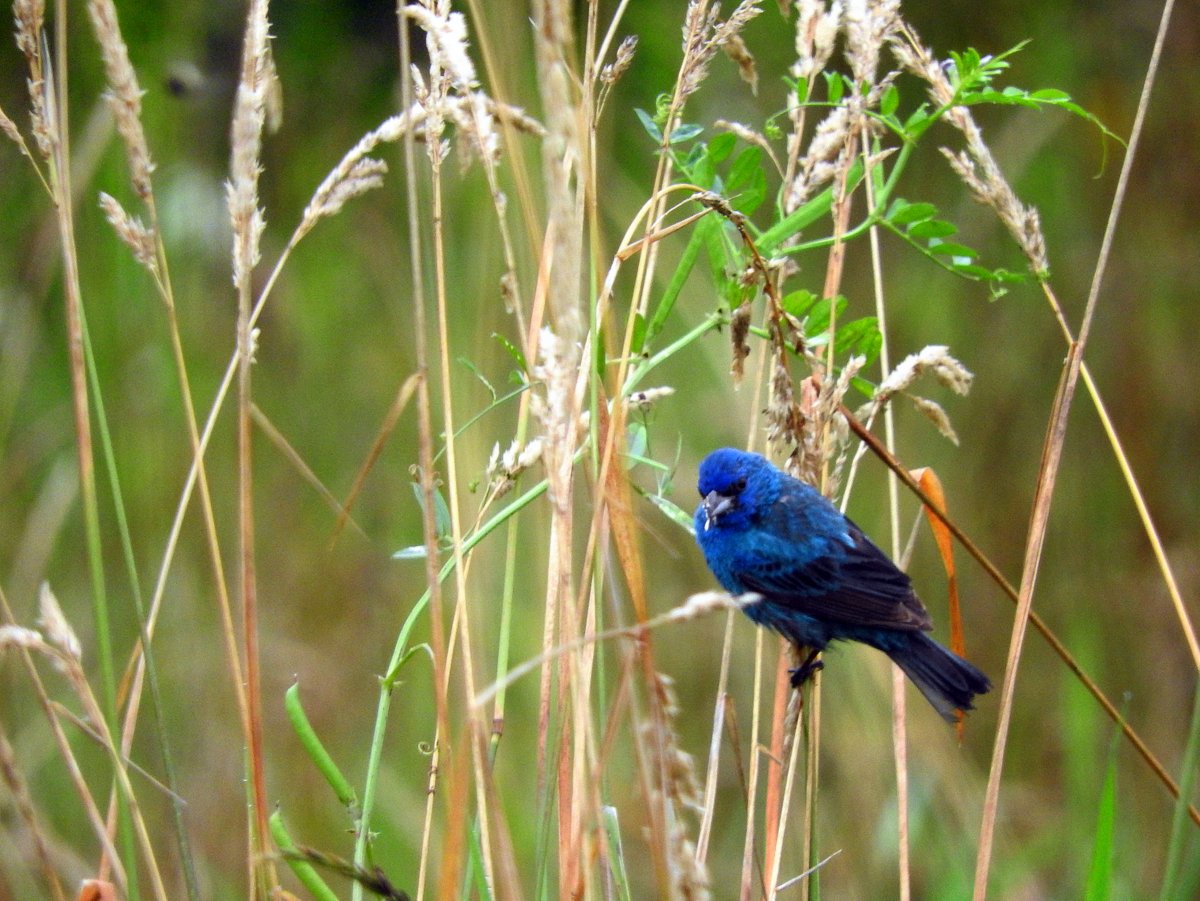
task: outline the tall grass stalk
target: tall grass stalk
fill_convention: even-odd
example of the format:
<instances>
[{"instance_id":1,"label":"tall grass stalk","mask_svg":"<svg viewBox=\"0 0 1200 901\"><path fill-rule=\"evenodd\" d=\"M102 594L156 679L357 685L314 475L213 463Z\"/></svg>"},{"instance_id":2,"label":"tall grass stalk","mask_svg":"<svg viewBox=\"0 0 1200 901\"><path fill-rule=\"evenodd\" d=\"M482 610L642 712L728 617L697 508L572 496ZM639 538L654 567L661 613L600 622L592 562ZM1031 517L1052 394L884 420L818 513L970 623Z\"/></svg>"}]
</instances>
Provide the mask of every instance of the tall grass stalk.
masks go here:
<instances>
[{"instance_id":1,"label":"tall grass stalk","mask_svg":"<svg viewBox=\"0 0 1200 901\"><path fill-rule=\"evenodd\" d=\"M58 239L65 379L80 494L81 561L95 627L82 648L47 584L38 629L21 626L0 590L0 650L18 654L72 800L48 797L20 723L0 729L0 763L43 880L57 898L66 894L57 823L77 817L99 854L89 873L124 897L173 897L233 883L182 809L196 772L175 773L171 755L199 726L176 726L169 696L190 662L157 627L176 585L188 592L186 512L198 510L200 554L209 570L246 781L216 788L222 810L247 804L243 878L249 898L274 897L296 879L317 897L334 897L323 870L351 878L350 898L393 884L421 898L757 898L838 896L871 862L843 852L846 824L887 838L888 889L907 900L927 886L937 856L973 855L977 900L1039 865L1005 849L1031 827L1005 810L1021 798L1005 759L1025 750L1017 672L1032 664L1024 638L1032 625L1176 801L1159 884L1165 898L1190 877L1181 862L1200 816L1192 802L1199 716L1193 715L1178 782L1104 691L1039 615L1056 490L1069 465L1067 423L1080 380L1091 396L1175 613L1170 637L1200 671L1200 641L1133 464L1084 358L1174 6L1166 0L1084 311L1073 328L1052 280L1038 210L1018 198L972 111L978 105L1029 107L1096 120L1060 93L1001 87L1012 53L934 55L891 0L779 4L789 43L785 98L766 122L711 124L710 109L779 79L753 57L775 5L746 0L725 11L706 0L661 15L682 32L677 69L631 102L619 82L636 66L635 5L538 0L510 23L502 6L467 0L465 17L446 0L397 3L399 109L361 137L319 183L287 240L266 228L265 142L277 84L266 0L250 0L233 98L227 194L236 306L220 325L236 342L200 420L191 376L210 351L180 324L135 71L111 0L88 0L115 134L124 152L128 190L100 194L101 210L165 308L164 351L182 399L186 471L145 610L136 563L145 552L136 495L119 476L125 414L99 337L107 310L95 303L77 198L89 196L91 175L72 183L67 79L83 51L67 46L67 3L57 0L54 54L44 36L40 4L18 0L13 11L30 82L30 140L5 113L0 125L49 196ZM725 595L662 596L671 565L651 542L690 547L677 478L705 448L671 441L650 410L656 402L691 411L689 442L741 435L847 507L864 456L886 467L891 556L903 565L901 486L926 509L955 595L950 534L1015 607L999 698L986 784L967 753L940 752L891 669L891 756L843 745L850 666L793 691L788 644L757 630L752 658L737 660L746 627ZM947 510L938 482L900 462L921 454L892 410L907 397L950 438L955 434L940 404L912 393L922 371L963 392L971 374L939 344L906 356L898 346L897 296L884 238L926 257L932 271L970 279L999 296L1016 276L987 266L932 205L903 197L936 125L951 170L1010 236L1068 343L1037 466L1033 496L1018 589ZM408 264L400 339L379 426L344 493L261 395L276 372L254 364L260 341L268 358L287 319L261 317L302 239L356 197L386 185L387 163L371 154L399 141ZM274 519L256 425L333 510L331 557L391 543L365 515L357 534L336 540L352 513L410 459L420 514L422 575L395 579L403 608L389 657L380 657L356 595L335 606L362 616L353 650L321 673L382 669L372 723L352 742L360 698L337 696L335 711L354 726L326 744L327 710L290 708L307 762L331 786L339 808L328 822L304 793L306 773L277 767L288 745L273 733L274 669L298 649L269 630L284 619L259 602L287 582L272 540L286 534L290 556L324 559ZM1109 861L1127 856L1116 810L1134 809L1114 738L1089 890L1099 897L1115 887ZM624 148L655 155L634 195L619 189L608 134L640 123ZM128 574L136 631L109 600L104 554L113 533ZM693 620L725 610L724 630L683 671L670 673ZM147 687L167 791L139 765L136 732ZM348 851L306 848L269 808L278 797L296 829L349 826ZM725 335L733 393L694 385L712 365L717 332ZM210 457L231 392L235 450L219 471ZM389 215L355 232L363 250L393 239ZM745 81L699 104L725 64ZM887 795L856 798L838 785L849 773ZM76 715L58 701L46 665L61 670ZM76 729L101 745L100 765L74 747ZM239 624L224 570L236 547ZM981 834L969 842L948 823L977 816ZM97 444L108 472L112 511L95 475ZM423 736L430 752L413 766L408 746ZM97 771L109 786L109 814L97 800ZM855 319L867 281L874 315ZM492 383L504 365L515 370L516 387ZM1122 641L1135 663L1152 644ZM174 842L157 825L170 805ZM677 396L650 386L665 371ZM876 821L896 801L895 829ZM350 270L352 254L317 269ZM71 582L65 569L32 581ZM968 728L991 730L985 709ZM235 509L236 540L220 514ZM862 247L871 278L856 277ZM853 412L851 390L871 399Z\"/></svg>"},{"instance_id":2,"label":"tall grass stalk","mask_svg":"<svg viewBox=\"0 0 1200 901\"><path fill-rule=\"evenodd\" d=\"M999 801L1000 781L1010 726L1017 667L1029 618L1054 489L1066 435L1067 421L1115 232L1137 151L1152 88L1156 76L1163 43L1168 32L1173 0L1165 0L1155 42L1110 210L1084 312L1075 339L1071 340L1047 430L1022 572L1021 588L1004 677L1000 715L985 798L973 897L978 901L986 897ZM1043 294L1057 313L1061 308L1046 280L1042 279ZM1034 270L1039 271L1037 255L1024 243ZM997 211L1003 221L1012 221L1011 212L1001 208ZM1065 317L1058 313L1059 322L1066 322Z\"/></svg>"}]
</instances>

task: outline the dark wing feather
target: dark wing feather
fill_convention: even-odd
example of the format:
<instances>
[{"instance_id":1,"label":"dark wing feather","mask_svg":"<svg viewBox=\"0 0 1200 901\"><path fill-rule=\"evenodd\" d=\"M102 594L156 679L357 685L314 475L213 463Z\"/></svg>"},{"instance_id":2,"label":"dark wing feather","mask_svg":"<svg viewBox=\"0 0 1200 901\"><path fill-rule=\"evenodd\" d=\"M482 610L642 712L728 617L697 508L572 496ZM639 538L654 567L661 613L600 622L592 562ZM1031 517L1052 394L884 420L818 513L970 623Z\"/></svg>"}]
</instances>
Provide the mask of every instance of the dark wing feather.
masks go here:
<instances>
[{"instance_id":1,"label":"dark wing feather","mask_svg":"<svg viewBox=\"0 0 1200 901\"><path fill-rule=\"evenodd\" d=\"M909 578L851 521L843 517L840 521L850 542L842 541L839 536L829 539L825 545L826 552L806 558L802 555L782 553L763 555L770 563L755 561L755 565L740 567L739 577L746 590L759 593L769 602L828 623L854 627L878 627L903 631L930 630L932 625L927 612L913 591ZM812 544L811 536L799 534L798 518L788 516L787 540L795 548Z\"/></svg>"}]
</instances>

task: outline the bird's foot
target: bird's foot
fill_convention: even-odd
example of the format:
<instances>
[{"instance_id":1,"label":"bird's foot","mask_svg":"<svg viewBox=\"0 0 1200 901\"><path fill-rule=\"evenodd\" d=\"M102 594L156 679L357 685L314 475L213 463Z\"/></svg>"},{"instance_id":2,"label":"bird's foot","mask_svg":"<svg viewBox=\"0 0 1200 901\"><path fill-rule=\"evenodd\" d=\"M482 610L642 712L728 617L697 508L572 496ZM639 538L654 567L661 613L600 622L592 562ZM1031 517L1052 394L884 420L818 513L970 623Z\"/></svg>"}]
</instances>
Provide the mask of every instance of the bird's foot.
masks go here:
<instances>
[{"instance_id":1,"label":"bird's foot","mask_svg":"<svg viewBox=\"0 0 1200 901\"><path fill-rule=\"evenodd\" d=\"M798 689L811 678L813 674L822 669L824 665L822 660L817 659L820 650L812 650L801 665L789 670L791 685L794 689Z\"/></svg>"}]
</instances>

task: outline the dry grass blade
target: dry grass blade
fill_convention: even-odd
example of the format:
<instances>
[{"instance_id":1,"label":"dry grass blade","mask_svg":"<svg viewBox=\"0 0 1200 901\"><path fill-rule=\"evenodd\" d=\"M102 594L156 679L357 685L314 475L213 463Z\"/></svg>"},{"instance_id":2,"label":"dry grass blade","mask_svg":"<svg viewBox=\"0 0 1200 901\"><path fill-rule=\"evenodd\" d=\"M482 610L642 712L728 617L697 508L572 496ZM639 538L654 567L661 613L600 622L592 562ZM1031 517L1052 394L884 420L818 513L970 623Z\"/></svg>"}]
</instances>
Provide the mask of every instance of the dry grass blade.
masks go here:
<instances>
[{"instance_id":1,"label":"dry grass blade","mask_svg":"<svg viewBox=\"0 0 1200 901\"><path fill-rule=\"evenodd\" d=\"M98 806L83 776L82 771L33 659L34 653L40 653L53 660L58 660L56 651L35 631L16 626L6 597L0 590L0 602L7 625L0 626L0 650L15 648L21 655L26 671L50 728L59 755L83 807L86 818L106 858L110 862L114 877L124 892L128 884L125 871Z\"/></svg>"},{"instance_id":2,"label":"dry grass blade","mask_svg":"<svg viewBox=\"0 0 1200 901\"><path fill-rule=\"evenodd\" d=\"M251 895L265 899L278 883L275 867L266 851L269 834L262 713L251 437L252 403L251 375L255 338L251 322L252 294L251 274L259 258L261 237L265 224L258 200L258 182L262 137L274 69L269 57L267 0L252 0L247 15L242 52L241 74L236 93L231 142L230 178L226 190L233 232L233 279L237 294L238 393L237 397L239 577L242 600L242 633L246 682L247 744L252 799L249 864Z\"/></svg>"},{"instance_id":3,"label":"dry grass blade","mask_svg":"<svg viewBox=\"0 0 1200 901\"><path fill-rule=\"evenodd\" d=\"M364 534L359 526L350 519L348 508L341 504L304 460L302 456L275 425L256 404L252 404L251 413L255 423L284 457L288 460L301 476L322 498L337 516L340 524L349 520L360 534Z\"/></svg>"},{"instance_id":4,"label":"dry grass blade","mask_svg":"<svg viewBox=\"0 0 1200 901\"><path fill-rule=\"evenodd\" d=\"M1015 617L1001 692L1000 711L983 810L983 818L976 867L974 896L977 901L985 899L999 803L1000 782L1011 721L1017 671L1032 606L1033 598L1066 431L1067 419L1077 382L1083 346L1076 342L1069 353L1051 412L1033 505Z\"/></svg>"},{"instance_id":5,"label":"dry grass blade","mask_svg":"<svg viewBox=\"0 0 1200 901\"><path fill-rule=\"evenodd\" d=\"M882 443L847 410L843 410L850 428L923 504L925 509L945 525L963 547L976 561L998 587L1015 603L1019 600L1018 590L1008 582L999 569L975 543L921 487L906 468L884 447ZM1118 727L1173 797L1179 798L1179 785L1161 762L1099 686L1083 669L1063 643L1035 611L1029 610L1029 621L1048 643L1056 654ZM1189 806L1189 816L1200 826L1200 811L1194 806Z\"/></svg>"},{"instance_id":6,"label":"dry grass blade","mask_svg":"<svg viewBox=\"0 0 1200 901\"><path fill-rule=\"evenodd\" d=\"M407 378L400 388L355 478L344 502L339 505L338 519L331 538L331 543L336 542L346 522L350 521L350 514L370 472L382 452L387 441L418 386L419 376L414 373Z\"/></svg>"},{"instance_id":7,"label":"dry grass blade","mask_svg":"<svg viewBox=\"0 0 1200 901\"><path fill-rule=\"evenodd\" d=\"M18 766L15 753L4 732L0 728L0 776L12 796L17 814L27 830L44 881L54 901L65 901L66 896L52 860L48 839L35 809L33 799L27 783Z\"/></svg>"},{"instance_id":8,"label":"dry grass blade","mask_svg":"<svg viewBox=\"0 0 1200 901\"><path fill-rule=\"evenodd\" d=\"M1145 115L1170 21L1174 0L1166 0L1133 125L1126 155L1115 192L1077 339L1071 343L1049 425L1034 505L1020 594L1001 700L1001 712L985 801L975 879L974 898L982 901L986 894L998 807L999 786L1010 719L1015 678L1025 627L1028 620L1054 486L1065 438L1067 420L1110 251L1145 119ZM1053 301L1048 285L1043 282L1043 288Z\"/></svg>"}]
</instances>

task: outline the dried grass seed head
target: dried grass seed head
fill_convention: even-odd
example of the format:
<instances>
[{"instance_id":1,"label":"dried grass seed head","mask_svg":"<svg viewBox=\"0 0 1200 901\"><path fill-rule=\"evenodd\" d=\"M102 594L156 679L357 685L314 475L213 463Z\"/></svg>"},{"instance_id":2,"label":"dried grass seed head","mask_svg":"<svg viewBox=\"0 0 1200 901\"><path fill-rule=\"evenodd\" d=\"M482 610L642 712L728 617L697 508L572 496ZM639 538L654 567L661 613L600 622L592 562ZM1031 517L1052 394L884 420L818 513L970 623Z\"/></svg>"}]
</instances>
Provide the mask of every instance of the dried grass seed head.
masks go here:
<instances>
[{"instance_id":1,"label":"dried grass seed head","mask_svg":"<svg viewBox=\"0 0 1200 901\"><path fill-rule=\"evenodd\" d=\"M461 12L449 12L449 4L439 4L429 5L410 4L404 8L404 14L418 24L426 33L432 71L443 71L447 73L455 90L464 95L470 93L478 83L474 66L469 56L466 21Z\"/></svg>"},{"instance_id":2,"label":"dried grass seed head","mask_svg":"<svg viewBox=\"0 0 1200 901\"><path fill-rule=\"evenodd\" d=\"M688 8L683 29L683 61L679 77L678 98L682 102L699 88L708 75L708 68L716 53L737 37L747 24L762 11L759 5L760 0L743 0L724 23L719 20L719 5L708 3L704 0L692 0Z\"/></svg>"},{"instance_id":3,"label":"dried grass seed head","mask_svg":"<svg viewBox=\"0 0 1200 901\"><path fill-rule=\"evenodd\" d=\"M14 0L13 11L16 28L16 42L20 50L31 63L38 57L40 36L44 24L45 8L44 0Z\"/></svg>"},{"instance_id":4,"label":"dried grass seed head","mask_svg":"<svg viewBox=\"0 0 1200 901\"><path fill-rule=\"evenodd\" d=\"M100 192L99 204L118 236L132 251L137 261L151 272L157 272L157 251L155 234L136 217L130 216L116 199L104 192Z\"/></svg>"},{"instance_id":5,"label":"dried grass seed head","mask_svg":"<svg viewBox=\"0 0 1200 901\"><path fill-rule=\"evenodd\" d=\"M564 442L572 449L582 422L579 417L574 416L574 396L579 373L579 347L556 334L552 328L545 326L539 334L538 353L539 361L531 374L544 385L544 392L531 395L531 408L545 429L549 444L555 446L556 451L562 451Z\"/></svg>"},{"instance_id":6,"label":"dried grass seed head","mask_svg":"<svg viewBox=\"0 0 1200 901\"><path fill-rule=\"evenodd\" d=\"M625 404L627 408L639 410L643 412L648 411L658 401L675 394L675 389L670 386L661 386L633 392L625 398Z\"/></svg>"},{"instance_id":7,"label":"dried grass seed head","mask_svg":"<svg viewBox=\"0 0 1200 901\"><path fill-rule=\"evenodd\" d=\"M244 41L242 71L236 94L232 129L230 179L226 187L227 202L234 236L233 255L233 278L235 286L248 289L250 275L259 258L261 236L266 223L258 206L258 183L262 135L266 112L266 100L269 89L268 77L269 32L266 0L252 0Z\"/></svg>"},{"instance_id":8,"label":"dried grass seed head","mask_svg":"<svg viewBox=\"0 0 1200 901\"><path fill-rule=\"evenodd\" d=\"M486 469L486 475L494 497L498 498L504 495L514 486L519 475L541 459L544 446L543 438L535 438L523 445L515 439L502 454L498 443L495 444Z\"/></svg>"},{"instance_id":9,"label":"dried grass seed head","mask_svg":"<svg viewBox=\"0 0 1200 901\"><path fill-rule=\"evenodd\" d=\"M728 609L740 609L761 599L761 595L751 593L735 596L723 591L706 591L689 596L684 603L672 609L666 616L670 622L691 620L704 617L713 613Z\"/></svg>"},{"instance_id":10,"label":"dried grass seed head","mask_svg":"<svg viewBox=\"0 0 1200 901\"><path fill-rule=\"evenodd\" d=\"M965 395L969 389L974 376L964 365L950 354L947 345L931 345L904 358L880 384L875 393L876 400L884 401L897 393L907 390L926 372L930 373L939 383L960 395Z\"/></svg>"},{"instance_id":11,"label":"dried grass seed head","mask_svg":"<svg viewBox=\"0 0 1200 901\"><path fill-rule=\"evenodd\" d=\"M41 634L34 630L21 626L6 624L0 626L0 650L11 648L18 648L48 652L49 648Z\"/></svg>"},{"instance_id":12,"label":"dried grass seed head","mask_svg":"<svg viewBox=\"0 0 1200 901\"><path fill-rule=\"evenodd\" d=\"M750 87L752 95L757 95L758 75L755 60L748 47L740 35L733 35L723 46L725 54L737 65L740 77Z\"/></svg>"},{"instance_id":13,"label":"dried grass seed head","mask_svg":"<svg viewBox=\"0 0 1200 901\"><path fill-rule=\"evenodd\" d=\"M154 169L141 121L141 98L144 93L139 86L135 72L130 61L127 47L121 34L115 6L111 0L89 0L87 7L101 51L108 87L105 97L112 111L118 132L125 146L133 188L143 201L151 195L150 175Z\"/></svg>"},{"instance_id":14,"label":"dried grass seed head","mask_svg":"<svg viewBox=\"0 0 1200 901\"><path fill-rule=\"evenodd\" d=\"M951 423L948 415L939 403L930 399L914 395L909 398L916 409L937 428L939 432L957 446L960 441Z\"/></svg>"},{"instance_id":15,"label":"dried grass seed head","mask_svg":"<svg viewBox=\"0 0 1200 901\"><path fill-rule=\"evenodd\" d=\"M423 119L423 110L415 104L409 111L392 116L361 138L319 185L305 209L293 241L298 241L322 218L336 214L347 201L381 184L383 175L387 172L386 163L366 156L381 144L396 141L408 130Z\"/></svg>"},{"instance_id":16,"label":"dried grass seed head","mask_svg":"<svg viewBox=\"0 0 1200 901\"><path fill-rule=\"evenodd\" d=\"M50 77L31 76L27 81L30 98L30 111L31 129L38 150L44 159L48 160L52 158L57 141L58 130L53 82Z\"/></svg>"},{"instance_id":17,"label":"dried grass seed head","mask_svg":"<svg viewBox=\"0 0 1200 901\"><path fill-rule=\"evenodd\" d=\"M0 107L0 130L16 144L22 155L32 159L23 137L14 121Z\"/></svg>"},{"instance_id":18,"label":"dried grass seed head","mask_svg":"<svg viewBox=\"0 0 1200 901\"><path fill-rule=\"evenodd\" d=\"M81 660L82 650L79 638L67 620L56 597L48 584L44 581L39 588L39 617L38 622L50 644L75 661Z\"/></svg>"},{"instance_id":19,"label":"dried grass seed head","mask_svg":"<svg viewBox=\"0 0 1200 901\"><path fill-rule=\"evenodd\" d=\"M795 51L797 59L791 68L791 74L798 79L810 80L825 67L834 49L842 15L842 1L838 0L828 4L820 0L796 0Z\"/></svg>"},{"instance_id":20,"label":"dried grass seed head","mask_svg":"<svg viewBox=\"0 0 1200 901\"><path fill-rule=\"evenodd\" d=\"M632 65L638 44L638 39L636 35L629 35L622 39L613 62L603 66L598 77L602 84L611 86L625 74Z\"/></svg>"},{"instance_id":21,"label":"dried grass seed head","mask_svg":"<svg viewBox=\"0 0 1200 901\"><path fill-rule=\"evenodd\" d=\"M789 209L794 209L806 201L818 190L834 178L838 170L837 160L846 149L852 121L851 111L847 106L839 105L830 111L818 125L809 144L808 149L802 160L796 176L788 189L786 200Z\"/></svg>"},{"instance_id":22,"label":"dried grass seed head","mask_svg":"<svg viewBox=\"0 0 1200 901\"><path fill-rule=\"evenodd\" d=\"M844 23L846 38L846 56L855 79L860 86L874 84L882 48L889 37L900 26L899 11L899 0L846 0Z\"/></svg>"},{"instance_id":23,"label":"dried grass seed head","mask_svg":"<svg viewBox=\"0 0 1200 901\"><path fill-rule=\"evenodd\" d=\"M665 802L668 816L664 823L671 898L705 900L710 897L707 869L697 858L695 844L689 836L684 811L703 812L703 798L692 757L681 749L673 724L679 710L671 678L656 672L654 689L664 716L660 718L650 718L641 728L643 740L658 749L662 765L649 768L662 781L651 789L661 803Z\"/></svg>"}]
</instances>

